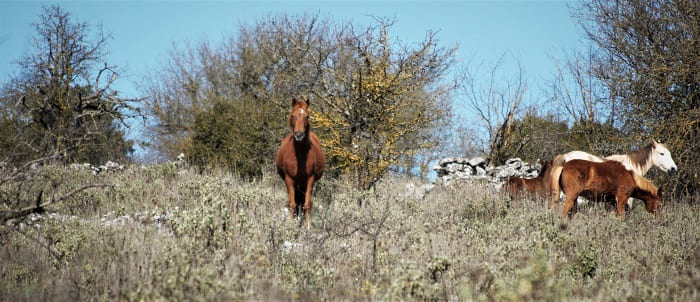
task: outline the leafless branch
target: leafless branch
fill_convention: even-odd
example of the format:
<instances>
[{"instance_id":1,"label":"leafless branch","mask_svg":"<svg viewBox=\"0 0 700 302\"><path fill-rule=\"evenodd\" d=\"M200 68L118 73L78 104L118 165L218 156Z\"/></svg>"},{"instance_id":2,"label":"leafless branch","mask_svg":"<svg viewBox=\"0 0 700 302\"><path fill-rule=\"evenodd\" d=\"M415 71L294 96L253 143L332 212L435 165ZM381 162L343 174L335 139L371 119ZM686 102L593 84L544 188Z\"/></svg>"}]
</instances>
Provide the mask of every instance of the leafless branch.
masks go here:
<instances>
[{"instance_id":1,"label":"leafless branch","mask_svg":"<svg viewBox=\"0 0 700 302\"><path fill-rule=\"evenodd\" d=\"M99 183L101 184L92 184L86 185L76 189L68 193L62 195L57 198L53 197L47 202L41 203L41 201L43 194L41 190L36 199L35 206L30 207L23 209L18 210L14 210L0 211L0 224L3 224L9 220L22 218L34 213L40 213L44 212L46 207L54 203L57 203L72 197L76 194L81 192L87 189L93 188L106 187L110 187L115 186L112 184Z\"/></svg>"}]
</instances>

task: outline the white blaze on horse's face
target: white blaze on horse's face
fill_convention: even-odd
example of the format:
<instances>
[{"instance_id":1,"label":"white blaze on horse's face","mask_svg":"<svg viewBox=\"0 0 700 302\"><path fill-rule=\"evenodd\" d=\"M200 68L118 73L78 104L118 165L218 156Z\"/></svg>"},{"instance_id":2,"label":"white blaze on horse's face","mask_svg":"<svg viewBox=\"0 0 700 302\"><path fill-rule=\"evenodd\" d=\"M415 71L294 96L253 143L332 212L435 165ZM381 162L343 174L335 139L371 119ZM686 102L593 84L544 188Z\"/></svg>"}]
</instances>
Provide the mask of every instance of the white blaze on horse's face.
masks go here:
<instances>
[{"instance_id":1,"label":"white blaze on horse's face","mask_svg":"<svg viewBox=\"0 0 700 302\"><path fill-rule=\"evenodd\" d=\"M653 149L652 164L658 167L665 172L670 173L676 173L677 169L676 165L672 157L670 152L664 144L653 142Z\"/></svg>"},{"instance_id":2,"label":"white blaze on horse's face","mask_svg":"<svg viewBox=\"0 0 700 302\"><path fill-rule=\"evenodd\" d=\"M292 113L292 119L293 135L294 139L298 142L302 141L306 135L308 127L308 112L303 108L299 108Z\"/></svg>"}]
</instances>

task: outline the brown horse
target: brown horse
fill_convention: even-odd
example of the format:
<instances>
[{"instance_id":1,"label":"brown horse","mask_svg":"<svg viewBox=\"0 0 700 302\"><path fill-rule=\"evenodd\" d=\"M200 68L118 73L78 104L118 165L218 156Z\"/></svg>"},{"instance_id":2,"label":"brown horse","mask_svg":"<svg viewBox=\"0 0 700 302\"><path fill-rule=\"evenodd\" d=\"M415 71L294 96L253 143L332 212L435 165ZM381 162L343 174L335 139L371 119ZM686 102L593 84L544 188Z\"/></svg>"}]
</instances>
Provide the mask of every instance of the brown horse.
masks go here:
<instances>
[{"instance_id":1,"label":"brown horse","mask_svg":"<svg viewBox=\"0 0 700 302\"><path fill-rule=\"evenodd\" d=\"M283 179L287 188L290 216L292 220L299 215L303 208L307 229L310 229L310 219L312 204L312 191L314 183L322 177L325 169L325 157L318 136L310 130L308 109L310 101L299 101L295 97L292 101L292 108L289 118L289 125L293 132L283 139L276 156L277 172Z\"/></svg>"},{"instance_id":2,"label":"brown horse","mask_svg":"<svg viewBox=\"0 0 700 302\"><path fill-rule=\"evenodd\" d=\"M667 173L672 174L677 171L677 167L667 146L652 139L652 142L639 150L632 151L626 154L617 154L602 158L583 151L573 151L563 154L558 155L554 158L553 162L550 191L551 191L551 199L548 205L549 209L556 203L558 203L560 190L558 184L559 177L561 173L561 166L567 161L576 159L597 162L602 162L605 160L611 160L620 162L629 170L631 170L640 176L644 176L651 167L654 166ZM631 206L631 202L627 201Z\"/></svg>"},{"instance_id":3,"label":"brown horse","mask_svg":"<svg viewBox=\"0 0 700 302\"><path fill-rule=\"evenodd\" d=\"M561 175L558 181L560 187L566 196L562 211L562 219L566 219L578 196L582 194L592 200L612 201L616 203L618 218L624 219L625 206L630 196L644 201L648 212L658 214L662 205L661 197L662 189L656 187L647 179L625 168L623 164L616 161L593 162L584 160L572 160L566 162L562 167Z\"/></svg>"},{"instance_id":4,"label":"brown horse","mask_svg":"<svg viewBox=\"0 0 700 302\"><path fill-rule=\"evenodd\" d=\"M549 191L551 172L551 161L544 161L537 177L531 179L518 177L510 177L508 181L508 188L511 199L515 201L519 200L526 195L536 197L546 197Z\"/></svg>"}]
</instances>

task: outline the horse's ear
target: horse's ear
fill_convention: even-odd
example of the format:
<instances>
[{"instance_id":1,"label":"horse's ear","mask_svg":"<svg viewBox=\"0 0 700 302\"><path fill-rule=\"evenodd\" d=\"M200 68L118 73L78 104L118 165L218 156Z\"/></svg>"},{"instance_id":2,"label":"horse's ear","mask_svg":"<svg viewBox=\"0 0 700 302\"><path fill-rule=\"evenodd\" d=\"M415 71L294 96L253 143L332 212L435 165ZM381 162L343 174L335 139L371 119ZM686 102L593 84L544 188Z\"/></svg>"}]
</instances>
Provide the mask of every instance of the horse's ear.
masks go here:
<instances>
[{"instance_id":1,"label":"horse's ear","mask_svg":"<svg viewBox=\"0 0 700 302\"><path fill-rule=\"evenodd\" d=\"M310 99L307 98L306 101L305 100L307 106L311 105L310 104Z\"/></svg>"},{"instance_id":2,"label":"horse's ear","mask_svg":"<svg viewBox=\"0 0 700 302\"><path fill-rule=\"evenodd\" d=\"M657 195L658 195L660 199L662 196L663 187L659 187L657 191Z\"/></svg>"},{"instance_id":3,"label":"horse's ear","mask_svg":"<svg viewBox=\"0 0 700 302\"><path fill-rule=\"evenodd\" d=\"M654 139L652 139L652 144L655 148L658 144L658 142Z\"/></svg>"}]
</instances>

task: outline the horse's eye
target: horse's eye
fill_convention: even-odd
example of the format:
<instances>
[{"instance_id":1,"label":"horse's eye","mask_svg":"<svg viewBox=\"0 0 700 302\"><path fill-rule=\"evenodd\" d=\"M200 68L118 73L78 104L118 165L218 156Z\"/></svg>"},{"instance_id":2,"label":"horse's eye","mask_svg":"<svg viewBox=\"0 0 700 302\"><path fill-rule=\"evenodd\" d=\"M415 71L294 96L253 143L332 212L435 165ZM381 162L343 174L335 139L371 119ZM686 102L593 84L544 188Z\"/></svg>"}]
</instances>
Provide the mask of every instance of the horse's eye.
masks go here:
<instances>
[{"instance_id":1,"label":"horse's eye","mask_svg":"<svg viewBox=\"0 0 700 302\"><path fill-rule=\"evenodd\" d=\"M661 152L663 153L660 153L661 156L665 156L665 153Z\"/></svg>"}]
</instances>

